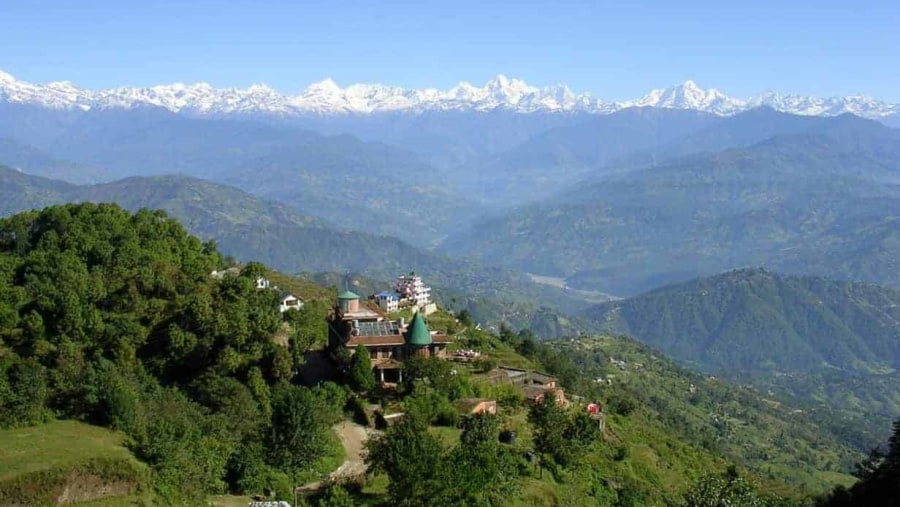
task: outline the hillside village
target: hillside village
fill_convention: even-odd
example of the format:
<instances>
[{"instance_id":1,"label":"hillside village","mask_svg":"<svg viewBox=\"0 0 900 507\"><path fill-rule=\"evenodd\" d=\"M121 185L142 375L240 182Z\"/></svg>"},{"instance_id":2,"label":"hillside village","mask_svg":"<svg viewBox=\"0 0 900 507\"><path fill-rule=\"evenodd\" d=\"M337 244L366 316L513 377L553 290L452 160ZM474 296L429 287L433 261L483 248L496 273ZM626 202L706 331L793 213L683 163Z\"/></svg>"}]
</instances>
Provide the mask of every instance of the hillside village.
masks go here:
<instances>
[{"instance_id":1,"label":"hillside village","mask_svg":"<svg viewBox=\"0 0 900 507\"><path fill-rule=\"evenodd\" d=\"M431 295L432 288L424 284L422 277L411 272L398 276L392 290L378 292L365 299L350 290L341 291L325 319L328 327L327 357L339 366L342 358L351 357L364 347L370 359L373 376L381 388L394 389L403 381L403 361L412 358L430 358L457 363L461 366L471 368L475 361L488 361L490 356L477 350L455 347L453 336L429 329L426 318L439 310ZM564 407L571 405L557 379L544 373L500 365L483 374L484 380L489 384L514 386L530 403L540 403L548 396ZM279 311L283 314L290 310L300 310L304 304L301 298L280 289L262 275L254 278L255 289L276 291L279 295ZM472 406L465 412L474 414L484 411L496 414L496 400L482 399L466 399L460 406ZM242 268L233 266L226 269L211 272L211 277L220 280L227 276L239 276ZM583 405L596 418L602 418L601 404L591 402ZM411 311L413 316L408 322L403 316L395 316L403 310ZM619 368L624 370L624 363L620 362Z\"/></svg>"}]
</instances>

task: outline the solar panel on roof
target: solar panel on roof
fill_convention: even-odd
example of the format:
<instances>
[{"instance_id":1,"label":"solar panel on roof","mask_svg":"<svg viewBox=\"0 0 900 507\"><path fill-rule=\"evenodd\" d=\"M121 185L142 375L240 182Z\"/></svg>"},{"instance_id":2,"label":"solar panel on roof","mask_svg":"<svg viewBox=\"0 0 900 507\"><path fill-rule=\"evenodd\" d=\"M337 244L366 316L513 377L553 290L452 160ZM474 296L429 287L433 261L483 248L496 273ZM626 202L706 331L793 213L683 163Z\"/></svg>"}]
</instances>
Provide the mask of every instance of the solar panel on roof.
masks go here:
<instances>
[{"instance_id":1,"label":"solar panel on roof","mask_svg":"<svg viewBox=\"0 0 900 507\"><path fill-rule=\"evenodd\" d=\"M380 336L395 335L399 334L399 327L397 322L389 321L383 321L379 322L359 322L356 327L358 336Z\"/></svg>"}]
</instances>

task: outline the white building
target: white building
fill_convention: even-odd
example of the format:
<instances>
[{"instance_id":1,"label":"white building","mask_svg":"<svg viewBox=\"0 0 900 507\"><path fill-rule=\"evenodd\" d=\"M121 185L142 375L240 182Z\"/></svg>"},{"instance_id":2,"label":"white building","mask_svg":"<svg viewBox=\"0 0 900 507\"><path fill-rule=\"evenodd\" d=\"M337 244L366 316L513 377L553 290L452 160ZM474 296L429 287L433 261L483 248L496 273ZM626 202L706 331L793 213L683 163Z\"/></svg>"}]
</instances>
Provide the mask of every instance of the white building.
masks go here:
<instances>
[{"instance_id":1,"label":"white building","mask_svg":"<svg viewBox=\"0 0 900 507\"><path fill-rule=\"evenodd\" d=\"M386 312L395 312L399 310L399 304L400 296L395 293L384 291L375 295L375 299L380 308Z\"/></svg>"},{"instance_id":2,"label":"white building","mask_svg":"<svg viewBox=\"0 0 900 507\"><path fill-rule=\"evenodd\" d=\"M400 297L413 303L418 307L423 307L431 303L431 288L424 285L422 279L413 272L408 275L401 275L397 280L395 287L395 291Z\"/></svg>"},{"instance_id":3,"label":"white building","mask_svg":"<svg viewBox=\"0 0 900 507\"><path fill-rule=\"evenodd\" d=\"M298 310L303 307L303 303L301 299L291 294L286 292L282 292L280 296L280 300L279 309L281 313L283 313L291 309L296 309Z\"/></svg>"}]
</instances>

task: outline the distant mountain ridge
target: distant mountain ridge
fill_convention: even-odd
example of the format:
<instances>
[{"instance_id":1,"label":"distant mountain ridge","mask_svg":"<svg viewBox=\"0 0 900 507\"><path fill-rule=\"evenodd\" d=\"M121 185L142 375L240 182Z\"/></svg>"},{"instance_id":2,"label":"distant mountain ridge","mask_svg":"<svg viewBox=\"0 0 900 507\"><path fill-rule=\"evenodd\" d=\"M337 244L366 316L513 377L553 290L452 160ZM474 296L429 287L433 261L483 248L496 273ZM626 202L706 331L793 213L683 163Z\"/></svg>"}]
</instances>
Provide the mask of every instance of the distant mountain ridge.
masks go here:
<instances>
[{"instance_id":1,"label":"distant mountain ridge","mask_svg":"<svg viewBox=\"0 0 900 507\"><path fill-rule=\"evenodd\" d=\"M819 277L783 275L760 269L744 269L664 287L623 300L600 304L588 310L585 314L602 324L606 331L629 334L675 358L713 372L807 372L830 368L860 373L883 372L900 368L900 290L870 284L834 281Z\"/></svg>"},{"instance_id":2,"label":"distant mountain ridge","mask_svg":"<svg viewBox=\"0 0 900 507\"><path fill-rule=\"evenodd\" d=\"M693 80L667 88L655 89L636 99L617 102L594 98L588 93L575 94L568 86L560 84L542 87L532 86L521 80L499 75L480 88L464 81L446 91L434 89L409 89L378 84L354 84L341 89L331 78L312 84L297 95L282 94L265 85L258 84L245 88L215 88L208 83L159 85L150 87L121 87L97 91L81 88L67 81L38 84L21 81L0 70L0 102L38 105L46 108L79 110L104 109L127 109L150 106L196 116L241 115L271 115L280 117L385 113L389 112L466 111L486 112L504 110L522 113L549 112L585 112L595 114L606 114L632 107L652 107L696 110L726 116L764 105L780 111L801 115L830 116L848 113L875 119L888 118L900 114L900 106L860 95L824 98L768 92L746 99L733 98L715 89L701 89Z\"/></svg>"},{"instance_id":3,"label":"distant mountain ridge","mask_svg":"<svg viewBox=\"0 0 900 507\"><path fill-rule=\"evenodd\" d=\"M567 277L568 284L626 297L661 285L741 267L760 266L784 272L811 274L900 286L896 268L900 257L900 233L896 219L900 212L900 132L874 122L848 115L818 120L812 124L747 146L714 153L702 152L675 158L659 165L603 174L546 200L510 210L502 216L484 219L461 234L451 235L441 246L443 251L538 274ZM694 148L754 141L737 133L720 138L691 137ZM720 124L710 129L717 137L729 130ZM722 122L742 121L746 118L732 117Z\"/></svg>"}]
</instances>

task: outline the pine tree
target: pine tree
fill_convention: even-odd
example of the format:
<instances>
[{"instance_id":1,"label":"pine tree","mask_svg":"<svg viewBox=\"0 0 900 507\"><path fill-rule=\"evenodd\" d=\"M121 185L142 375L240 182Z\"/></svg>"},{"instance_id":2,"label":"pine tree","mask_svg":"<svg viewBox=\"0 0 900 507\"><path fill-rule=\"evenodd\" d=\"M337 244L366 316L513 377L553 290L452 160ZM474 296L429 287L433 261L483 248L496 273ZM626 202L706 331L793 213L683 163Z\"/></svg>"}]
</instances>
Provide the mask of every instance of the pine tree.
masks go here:
<instances>
[{"instance_id":1,"label":"pine tree","mask_svg":"<svg viewBox=\"0 0 900 507\"><path fill-rule=\"evenodd\" d=\"M352 357L351 360L349 373L351 385L357 390L366 392L372 390L375 386L375 380L372 369L371 359L368 351L364 346L359 346Z\"/></svg>"}]
</instances>

